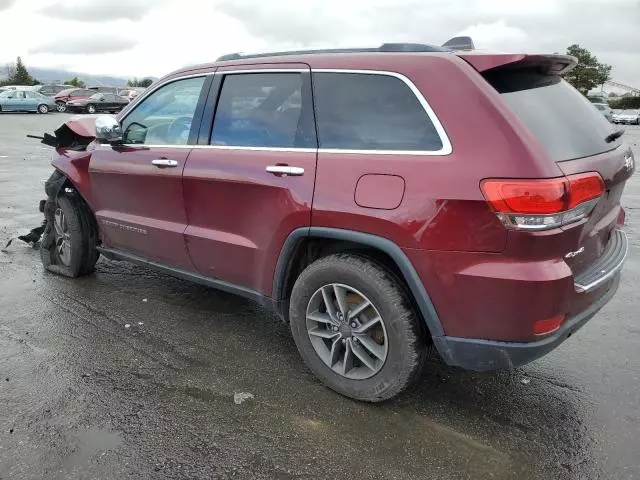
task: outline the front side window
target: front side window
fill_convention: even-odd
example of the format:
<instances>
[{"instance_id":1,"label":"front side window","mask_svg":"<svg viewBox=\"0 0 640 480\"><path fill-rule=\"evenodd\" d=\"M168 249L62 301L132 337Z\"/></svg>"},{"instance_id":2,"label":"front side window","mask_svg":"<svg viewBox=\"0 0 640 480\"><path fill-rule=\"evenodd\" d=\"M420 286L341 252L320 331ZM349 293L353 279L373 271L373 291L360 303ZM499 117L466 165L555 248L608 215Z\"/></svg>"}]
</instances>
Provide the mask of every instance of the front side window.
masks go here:
<instances>
[{"instance_id":1,"label":"front side window","mask_svg":"<svg viewBox=\"0 0 640 480\"><path fill-rule=\"evenodd\" d=\"M313 83L319 146L326 149L413 151L440 151L444 144L421 103L406 83L393 76L380 74L356 73L331 73L319 72L313 74Z\"/></svg>"},{"instance_id":2,"label":"front side window","mask_svg":"<svg viewBox=\"0 0 640 480\"><path fill-rule=\"evenodd\" d=\"M163 86L149 95L131 111L122 122L123 140L126 144L174 145L187 145L191 126L204 82L206 77L194 77L173 82Z\"/></svg>"},{"instance_id":3,"label":"front side window","mask_svg":"<svg viewBox=\"0 0 640 480\"><path fill-rule=\"evenodd\" d=\"M303 106L303 81L302 74L298 72L290 73L267 73L227 74L224 79L217 106L210 144L220 146L260 147L281 148L315 147L315 132L311 132L312 122L305 121L312 118Z\"/></svg>"}]
</instances>

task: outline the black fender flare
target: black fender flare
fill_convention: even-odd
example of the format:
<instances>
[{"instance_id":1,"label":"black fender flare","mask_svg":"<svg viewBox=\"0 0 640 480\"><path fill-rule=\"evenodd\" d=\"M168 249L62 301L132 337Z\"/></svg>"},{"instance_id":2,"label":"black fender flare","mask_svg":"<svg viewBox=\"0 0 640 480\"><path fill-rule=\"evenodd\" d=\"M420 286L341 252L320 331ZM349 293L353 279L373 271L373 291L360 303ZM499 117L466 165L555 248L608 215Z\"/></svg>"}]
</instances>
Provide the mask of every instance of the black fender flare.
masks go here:
<instances>
[{"instance_id":1,"label":"black fender flare","mask_svg":"<svg viewBox=\"0 0 640 480\"><path fill-rule=\"evenodd\" d=\"M346 241L363 245L382 251L394 261L402 274L412 294L423 319L439 351L440 347L438 339L444 336L444 330L436 310L426 289L409 259L397 244L385 238L376 235L350 230L325 227L303 227L292 231L289 235L282 248L277 262L274 276L272 297L275 302L279 303L285 300L285 281L298 244L306 238L322 238Z\"/></svg>"}]
</instances>

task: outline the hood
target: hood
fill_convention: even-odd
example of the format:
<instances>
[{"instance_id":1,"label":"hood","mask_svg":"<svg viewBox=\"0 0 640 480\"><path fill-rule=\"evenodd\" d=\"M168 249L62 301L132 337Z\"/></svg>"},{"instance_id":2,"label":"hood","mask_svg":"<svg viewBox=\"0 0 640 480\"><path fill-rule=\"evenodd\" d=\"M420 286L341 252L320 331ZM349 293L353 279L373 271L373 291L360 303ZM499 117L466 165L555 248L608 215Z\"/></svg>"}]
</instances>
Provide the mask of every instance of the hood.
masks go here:
<instances>
[{"instance_id":1,"label":"hood","mask_svg":"<svg viewBox=\"0 0 640 480\"><path fill-rule=\"evenodd\" d=\"M40 139L43 144L59 149L66 149L80 151L86 150L87 146L95 139L95 121L96 117L90 116L77 115L72 117L54 131L54 135L46 133L41 137L37 137L29 135L27 137Z\"/></svg>"}]
</instances>

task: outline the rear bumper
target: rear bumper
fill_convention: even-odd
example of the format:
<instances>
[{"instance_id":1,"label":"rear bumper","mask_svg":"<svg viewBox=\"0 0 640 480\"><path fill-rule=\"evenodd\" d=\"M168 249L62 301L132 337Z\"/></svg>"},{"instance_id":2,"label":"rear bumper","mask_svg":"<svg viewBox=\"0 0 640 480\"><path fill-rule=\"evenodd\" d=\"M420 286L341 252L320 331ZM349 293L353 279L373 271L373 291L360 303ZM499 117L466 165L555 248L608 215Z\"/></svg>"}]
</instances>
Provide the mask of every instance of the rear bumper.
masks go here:
<instances>
[{"instance_id":1,"label":"rear bumper","mask_svg":"<svg viewBox=\"0 0 640 480\"><path fill-rule=\"evenodd\" d=\"M445 362L449 365L456 366L475 371L488 371L502 369L511 369L528 363L543 356L553 350L590 320L614 295L617 290L620 279L619 271L609 281L609 286L602 296L580 313L570 318L559 330L540 341L528 342L507 342L443 336L434 338L434 342Z\"/></svg>"}]
</instances>

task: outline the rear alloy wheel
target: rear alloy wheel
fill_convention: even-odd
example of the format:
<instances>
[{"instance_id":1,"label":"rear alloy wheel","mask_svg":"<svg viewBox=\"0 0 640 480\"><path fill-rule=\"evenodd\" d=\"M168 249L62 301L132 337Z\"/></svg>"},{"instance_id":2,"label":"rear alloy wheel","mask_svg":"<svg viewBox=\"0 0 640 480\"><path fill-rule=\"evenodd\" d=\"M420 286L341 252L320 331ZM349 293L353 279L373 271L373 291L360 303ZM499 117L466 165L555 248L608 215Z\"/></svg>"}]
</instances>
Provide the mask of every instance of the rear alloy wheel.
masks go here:
<instances>
[{"instance_id":1,"label":"rear alloy wheel","mask_svg":"<svg viewBox=\"0 0 640 480\"><path fill-rule=\"evenodd\" d=\"M388 353L388 340L383 320L373 303L362 293L347 285L334 283L322 287L315 292L308 304L306 318L307 333L317 354L327 366L340 375L352 379L366 379L378 373L384 364Z\"/></svg>"},{"instance_id":2,"label":"rear alloy wheel","mask_svg":"<svg viewBox=\"0 0 640 480\"><path fill-rule=\"evenodd\" d=\"M49 108L47 105L43 104L40 104L37 109L39 114L45 114L49 112Z\"/></svg>"},{"instance_id":3,"label":"rear alloy wheel","mask_svg":"<svg viewBox=\"0 0 640 480\"><path fill-rule=\"evenodd\" d=\"M87 108L87 112L90 114L94 114L96 111L96 107L93 105L88 105Z\"/></svg>"},{"instance_id":4,"label":"rear alloy wheel","mask_svg":"<svg viewBox=\"0 0 640 480\"><path fill-rule=\"evenodd\" d=\"M291 330L297 347L306 364L321 381L330 388L350 398L372 402L387 400L402 392L420 372L428 351L427 343L416 314L400 281L384 267L372 260L353 254L334 254L315 261L302 272L296 281L291 294L289 315Z\"/></svg>"},{"instance_id":5,"label":"rear alloy wheel","mask_svg":"<svg viewBox=\"0 0 640 480\"><path fill-rule=\"evenodd\" d=\"M61 101L57 101L59 102L56 102L56 108L58 112L63 113L67 110L66 103Z\"/></svg>"}]
</instances>

